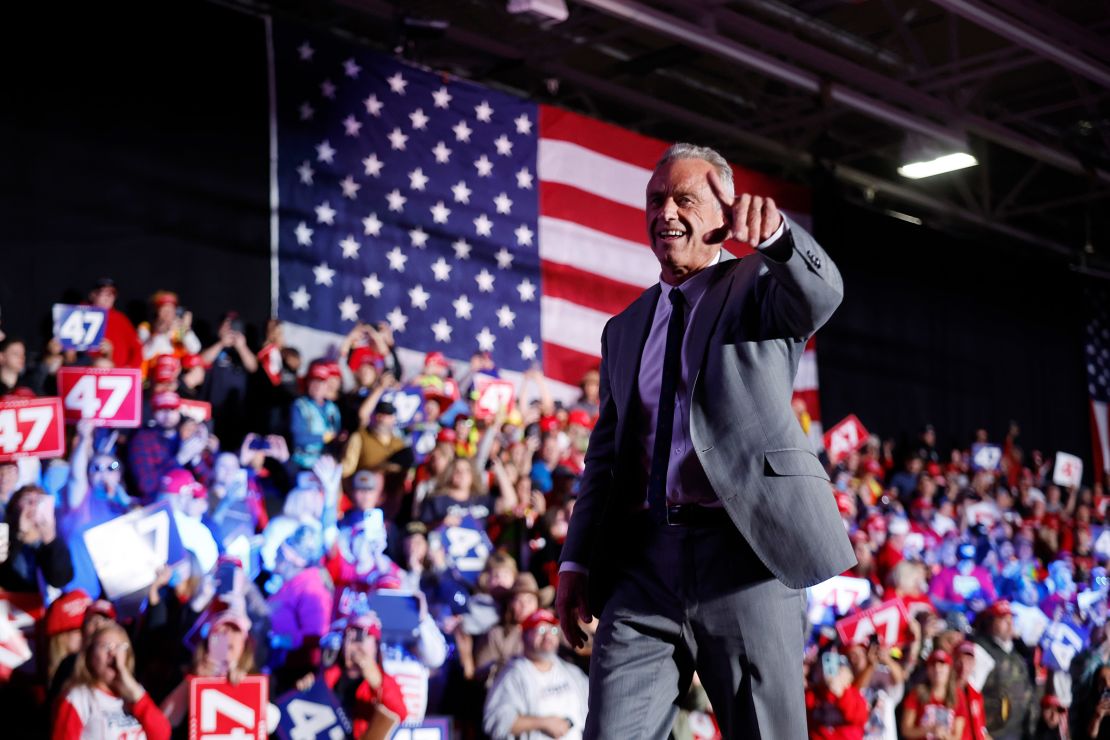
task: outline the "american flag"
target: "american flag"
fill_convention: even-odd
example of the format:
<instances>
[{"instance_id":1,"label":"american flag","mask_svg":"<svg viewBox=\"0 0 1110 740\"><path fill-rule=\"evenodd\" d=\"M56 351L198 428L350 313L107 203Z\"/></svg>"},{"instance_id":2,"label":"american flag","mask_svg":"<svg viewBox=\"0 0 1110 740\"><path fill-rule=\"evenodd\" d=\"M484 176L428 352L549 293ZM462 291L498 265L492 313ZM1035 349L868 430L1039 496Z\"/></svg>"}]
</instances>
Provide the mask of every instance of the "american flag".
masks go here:
<instances>
[{"instance_id":1,"label":"american flag","mask_svg":"<svg viewBox=\"0 0 1110 740\"><path fill-rule=\"evenodd\" d=\"M653 167L668 143L551 106L540 104L453 77L428 71L325 35L275 22L273 32L277 158L277 315L288 325L344 335L357 321L389 320L400 346L419 352L436 350L463 362L478 350L489 350L500 369L519 372L539 362L545 375L570 390L598 361L603 323L658 280L659 268L647 245L643 214L644 192ZM734 167L737 188L767 195L808 227L809 190ZM818 419L815 353L809 348L797 381L813 418ZM728 249L740 257L747 249L733 242Z\"/></svg>"},{"instance_id":2,"label":"american flag","mask_svg":"<svg viewBox=\"0 0 1110 740\"><path fill-rule=\"evenodd\" d=\"M1086 327L1085 348L1091 421L1095 480L1101 480L1110 470L1110 421L1108 417L1108 404L1110 400L1110 320L1104 296L1091 291L1087 296L1089 320Z\"/></svg>"}]
</instances>

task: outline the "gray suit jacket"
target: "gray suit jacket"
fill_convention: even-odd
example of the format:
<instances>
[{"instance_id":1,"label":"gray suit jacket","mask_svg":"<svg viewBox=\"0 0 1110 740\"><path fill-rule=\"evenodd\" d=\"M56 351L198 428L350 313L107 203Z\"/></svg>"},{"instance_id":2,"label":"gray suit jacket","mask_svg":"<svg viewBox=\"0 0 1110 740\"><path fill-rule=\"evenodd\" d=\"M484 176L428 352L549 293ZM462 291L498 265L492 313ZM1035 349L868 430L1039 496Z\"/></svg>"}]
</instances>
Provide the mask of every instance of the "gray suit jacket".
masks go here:
<instances>
[{"instance_id":1,"label":"gray suit jacket","mask_svg":"<svg viewBox=\"0 0 1110 740\"><path fill-rule=\"evenodd\" d=\"M713 270L709 285L688 328L684 350L691 374L690 431L696 453L714 490L742 535L770 571L787 586L801 589L849 569L856 561L835 504L828 477L791 410L792 386L806 341L831 316L843 297L842 277L830 258L807 231L790 221L786 234L766 251L738 260L726 254ZM598 615L618 574L623 552L631 546L623 520L642 503L647 482L639 442L637 380L641 355L661 289L656 284L607 324L603 333L600 377L601 413L590 439L583 476L561 560L589 565L591 606Z\"/></svg>"}]
</instances>

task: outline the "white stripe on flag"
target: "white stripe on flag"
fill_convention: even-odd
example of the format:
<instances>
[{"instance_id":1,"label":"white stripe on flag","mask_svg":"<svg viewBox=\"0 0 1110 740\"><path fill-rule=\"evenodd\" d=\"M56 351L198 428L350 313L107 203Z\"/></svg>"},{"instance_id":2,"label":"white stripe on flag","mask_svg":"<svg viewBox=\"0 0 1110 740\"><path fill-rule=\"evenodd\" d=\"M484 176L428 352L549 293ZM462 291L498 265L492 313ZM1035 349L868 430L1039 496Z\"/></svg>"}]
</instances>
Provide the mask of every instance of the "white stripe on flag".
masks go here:
<instances>
[{"instance_id":1,"label":"white stripe on flag","mask_svg":"<svg viewBox=\"0 0 1110 740\"><path fill-rule=\"evenodd\" d=\"M649 249L644 245L618 238L573 222L541 215L539 219L539 251L541 259L598 274L609 279L640 287L648 287L659 280L659 264Z\"/></svg>"},{"instance_id":2,"label":"white stripe on flag","mask_svg":"<svg viewBox=\"0 0 1110 740\"><path fill-rule=\"evenodd\" d=\"M544 296L541 300L541 319L542 333L545 341L595 357L600 357L600 339L605 324L611 316L604 313L581 306L562 299Z\"/></svg>"},{"instance_id":3,"label":"white stripe on flag","mask_svg":"<svg viewBox=\"0 0 1110 740\"><path fill-rule=\"evenodd\" d=\"M565 141L540 138L538 146L537 172L541 180L569 185L612 201L640 209L644 207L646 187L651 175L651 171Z\"/></svg>"},{"instance_id":4,"label":"white stripe on flag","mask_svg":"<svg viewBox=\"0 0 1110 740\"><path fill-rule=\"evenodd\" d=\"M805 350L800 360L799 368L795 378L793 388L799 391L818 389L817 366L816 352L813 350Z\"/></svg>"},{"instance_id":5,"label":"white stripe on flag","mask_svg":"<svg viewBox=\"0 0 1110 740\"><path fill-rule=\"evenodd\" d=\"M1101 453L1103 472L1110 472L1110 419L1108 419L1108 404L1105 402L1091 400L1098 436L1096 442L1099 446Z\"/></svg>"}]
</instances>

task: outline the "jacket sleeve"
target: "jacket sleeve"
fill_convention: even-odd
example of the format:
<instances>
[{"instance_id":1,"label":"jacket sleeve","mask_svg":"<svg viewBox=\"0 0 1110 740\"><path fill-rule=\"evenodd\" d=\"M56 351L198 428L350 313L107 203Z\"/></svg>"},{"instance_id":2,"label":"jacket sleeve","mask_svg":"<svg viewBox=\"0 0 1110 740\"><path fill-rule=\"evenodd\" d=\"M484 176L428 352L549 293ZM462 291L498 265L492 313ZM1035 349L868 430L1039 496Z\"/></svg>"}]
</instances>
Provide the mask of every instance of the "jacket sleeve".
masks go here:
<instances>
[{"instance_id":1,"label":"jacket sleeve","mask_svg":"<svg viewBox=\"0 0 1110 740\"><path fill-rule=\"evenodd\" d=\"M149 694L145 693L131 708L132 713L140 723L146 736L147 740L170 740L172 729L168 719L151 698Z\"/></svg>"},{"instance_id":2,"label":"jacket sleeve","mask_svg":"<svg viewBox=\"0 0 1110 740\"><path fill-rule=\"evenodd\" d=\"M843 298L843 282L839 271L831 259L811 235L784 215L787 225L785 233L770 246L761 252L765 274L761 274L759 292L761 324L770 337L785 335L798 338L808 338L829 319Z\"/></svg>"},{"instance_id":3,"label":"jacket sleeve","mask_svg":"<svg viewBox=\"0 0 1110 740\"><path fill-rule=\"evenodd\" d=\"M56 588L62 588L74 578L74 571L71 553L65 541L59 535L50 543L39 548L36 558L38 566L47 584Z\"/></svg>"},{"instance_id":4,"label":"jacket sleeve","mask_svg":"<svg viewBox=\"0 0 1110 740\"><path fill-rule=\"evenodd\" d=\"M52 740L69 740L73 738L80 738L84 728L84 724L73 705L67 699L63 699L59 704L54 720L52 734Z\"/></svg>"}]
</instances>

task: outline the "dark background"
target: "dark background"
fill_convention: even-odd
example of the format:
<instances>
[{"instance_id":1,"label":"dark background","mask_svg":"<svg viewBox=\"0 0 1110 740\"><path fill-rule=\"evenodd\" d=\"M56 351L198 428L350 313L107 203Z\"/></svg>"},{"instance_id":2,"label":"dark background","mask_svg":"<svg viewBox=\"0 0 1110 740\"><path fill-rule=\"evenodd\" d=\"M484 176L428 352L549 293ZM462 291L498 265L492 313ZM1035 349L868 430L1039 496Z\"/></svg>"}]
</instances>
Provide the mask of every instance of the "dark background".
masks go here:
<instances>
[{"instance_id":1,"label":"dark background","mask_svg":"<svg viewBox=\"0 0 1110 740\"><path fill-rule=\"evenodd\" d=\"M26 337L35 351L49 332L49 305L80 299L97 276L110 275L121 285L120 305L137 321L145 318L146 300L156 289L174 289L194 312L199 335L205 341L224 310L236 308L247 320L253 341L269 313L269 147L265 33L262 19L211 3L195 0L153 3L123 2L76 10L22 8L12 14L0 47L0 304L5 332ZM846 201L831 178L813 175L816 233L844 272L846 301L819 337L819 374L826 427L852 412L874 433L905 438L929 421L937 426L941 448L967 443L973 430L983 426L999 441L1012 418L1021 424L1023 447L1075 452L1091 462L1082 337L1084 322L1081 279L1053 256L982 234L955 235L899 221Z\"/></svg>"}]
</instances>

